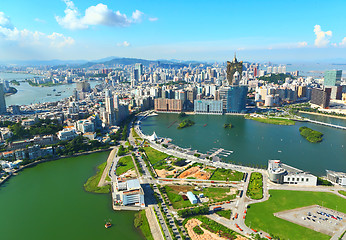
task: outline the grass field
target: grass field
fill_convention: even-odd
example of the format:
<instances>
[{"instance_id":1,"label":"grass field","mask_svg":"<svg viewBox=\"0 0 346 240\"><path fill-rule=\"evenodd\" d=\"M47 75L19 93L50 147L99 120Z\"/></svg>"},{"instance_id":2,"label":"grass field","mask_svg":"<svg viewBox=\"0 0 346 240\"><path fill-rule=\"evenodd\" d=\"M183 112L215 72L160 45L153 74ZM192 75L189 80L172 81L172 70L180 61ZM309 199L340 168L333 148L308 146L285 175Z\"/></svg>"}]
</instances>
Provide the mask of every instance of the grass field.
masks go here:
<instances>
[{"instance_id":1,"label":"grass field","mask_svg":"<svg viewBox=\"0 0 346 240\"><path fill-rule=\"evenodd\" d=\"M146 239L150 240L154 240L154 239L151 233L150 228L146 215L145 210L143 210L135 214L134 223L134 225L137 229L138 227L145 238Z\"/></svg>"},{"instance_id":2,"label":"grass field","mask_svg":"<svg viewBox=\"0 0 346 240\"><path fill-rule=\"evenodd\" d=\"M246 119L249 119L264 123L270 124L281 125L295 125L295 121L287 119L275 118L269 118L253 117L247 116Z\"/></svg>"},{"instance_id":3,"label":"grass field","mask_svg":"<svg viewBox=\"0 0 346 240\"><path fill-rule=\"evenodd\" d=\"M134 164L131 156L127 156L120 158L117 165L116 171L116 175L118 175L118 176L128 171L129 170L134 168Z\"/></svg>"},{"instance_id":4,"label":"grass field","mask_svg":"<svg viewBox=\"0 0 346 240\"><path fill-rule=\"evenodd\" d=\"M211 176L210 180L230 181L239 181L243 179L244 173L228 169L225 169L219 168L214 171L212 177Z\"/></svg>"},{"instance_id":5,"label":"grass field","mask_svg":"<svg viewBox=\"0 0 346 240\"><path fill-rule=\"evenodd\" d=\"M343 195L346 196L346 191L340 190L338 192Z\"/></svg>"},{"instance_id":6,"label":"grass field","mask_svg":"<svg viewBox=\"0 0 346 240\"><path fill-rule=\"evenodd\" d=\"M110 189L110 185L102 186L104 187L99 187L97 186L99 182L105 167L106 167L107 163L108 162L105 162L103 163L96 168L98 168L97 172L94 176L90 177L84 185L84 189L89 192L100 193L109 193Z\"/></svg>"},{"instance_id":7,"label":"grass field","mask_svg":"<svg viewBox=\"0 0 346 240\"><path fill-rule=\"evenodd\" d=\"M328 208L335 209L342 212L346 213L346 200L331 193L317 192L292 191L276 190L270 190L270 199L267 201L259 203L251 204L248 210L246 220L245 219L246 225L257 230L262 230L280 237L282 239L316 240L314 239L325 240L329 239L331 237L312 230L295 224L276 217L272 214L274 213L286 210L293 209L316 204L321 205L323 200L323 206Z\"/></svg>"},{"instance_id":8,"label":"grass field","mask_svg":"<svg viewBox=\"0 0 346 240\"><path fill-rule=\"evenodd\" d=\"M236 194L232 195L228 194L225 194L230 192L230 188L215 188L213 187L205 188L201 191L196 191L193 186L184 186L166 185L164 187L168 197L170 200L172 204L173 208L178 209L192 206L192 205L189 200L184 201L181 195L179 195L179 192L183 192L186 193L187 191L191 191L196 195L203 193L205 197L209 198L209 202L216 202L227 201L235 198Z\"/></svg>"},{"instance_id":9,"label":"grass field","mask_svg":"<svg viewBox=\"0 0 346 240\"><path fill-rule=\"evenodd\" d=\"M220 210L222 211L217 211L216 214L227 219L231 219L230 218L232 211L230 210Z\"/></svg>"},{"instance_id":10,"label":"grass field","mask_svg":"<svg viewBox=\"0 0 346 240\"><path fill-rule=\"evenodd\" d=\"M162 160L168 157L169 155L166 154L156 150L150 147L144 147L144 149L148 157L148 158L152 165L153 165Z\"/></svg>"},{"instance_id":11,"label":"grass field","mask_svg":"<svg viewBox=\"0 0 346 240\"><path fill-rule=\"evenodd\" d=\"M248 187L247 192L247 196L253 199L257 199L256 200L264 198L263 197L263 178L262 174L257 172L252 172L254 173L251 173Z\"/></svg>"}]
</instances>

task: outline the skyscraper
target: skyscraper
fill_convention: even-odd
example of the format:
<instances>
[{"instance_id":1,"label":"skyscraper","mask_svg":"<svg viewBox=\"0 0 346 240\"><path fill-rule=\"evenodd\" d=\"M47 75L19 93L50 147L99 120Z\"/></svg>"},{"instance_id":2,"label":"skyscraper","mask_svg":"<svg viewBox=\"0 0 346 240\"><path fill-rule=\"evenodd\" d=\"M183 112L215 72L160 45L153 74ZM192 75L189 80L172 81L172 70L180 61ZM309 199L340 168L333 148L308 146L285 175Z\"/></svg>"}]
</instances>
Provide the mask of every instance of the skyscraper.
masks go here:
<instances>
[{"instance_id":1,"label":"skyscraper","mask_svg":"<svg viewBox=\"0 0 346 240\"><path fill-rule=\"evenodd\" d=\"M136 81L140 81L141 79L142 74L143 76L143 65L140 63L136 63L135 65L134 74L134 78Z\"/></svg>"},{"instance_id":2,"label":"skyscraper","mask_svg":"<svg viewBox=\"0 0 346 240\"><path fill-rule=\"evenodd\" d=\"M225 113L240 113L245 111L246 109L246 98L248 89L247 86L229 86L231 87L222 88L219 90L220 100L222 100L223 104L223 109Z\"/></svg>"},{"instance_id":3,"label":"skyscraper","mask_svg":"<svg viewBox=\"0 0 346 240\"><path fill-rule=\"evenodd\" d=\"M324 76L324 86L339 86L341 82L342 70L328 70L330 71L325 71Z\"/></svg>"},{"instance_id":4,"label":"skyscraper","mask_svg":"<svg viewBox=\"0 0 346 240\"><path fill-rule=\"evenodd\" d=\"M105 92L105 96L106 118L106 122L110 125L114 125L115 123L115 118L114 103L112 94L110 90L108 89L106 89Z\"/></svg>"},{"instance_id":5,"label":"skyscraper","mask_svg":"<svg viewBox=\"0 0 346 240\"><path fill-rule=\"evenodd\" d=\"M234 79L233 77L236 72L236 70L239 74L241 78L242 74L243 68L243 63L241 60L239 63L236 57L236 53L232 62L227 61L227 68L226 72L227 74L227 78L229 85L234 85Z\"/></svg>"},{"instance_id":6,"label":"skyscraper","mask_svg":"<svg viewBox=\"0 0 346 240\"><path fill-rule=\"evenodd\" d=\"M6 113L6 104L5 99L4 84L2 83L0 83L0 114L2 114Z\"/></svg>"}]
</instances>

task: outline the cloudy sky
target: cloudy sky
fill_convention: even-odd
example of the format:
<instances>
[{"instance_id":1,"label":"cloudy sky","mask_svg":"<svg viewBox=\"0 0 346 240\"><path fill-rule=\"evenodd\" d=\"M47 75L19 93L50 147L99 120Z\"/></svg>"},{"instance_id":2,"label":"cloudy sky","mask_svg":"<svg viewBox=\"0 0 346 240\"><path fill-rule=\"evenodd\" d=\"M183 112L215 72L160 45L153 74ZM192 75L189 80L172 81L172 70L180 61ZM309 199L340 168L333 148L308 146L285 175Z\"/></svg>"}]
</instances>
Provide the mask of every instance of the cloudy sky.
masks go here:
<instances>
[{"instance_id":1,"label":"cloudy sky","mask_svg":"<svg viewBox=\"0 0 346 240\"><path fill-rule=\"evenodd\" d=\"M231 58L235 50L240 58L247 61L319 61L329 59L346 58L346 0L285 1L253 0L242 1L226 0L211 1L207 0L176 0L172 1L158 0L117 1L112 0L32 0L0 0L0 60L47 60L52 59L75 60L81 59L92 60L111 56L153 59L210 60L224 61Z\"/></svg>"}]
</instances>

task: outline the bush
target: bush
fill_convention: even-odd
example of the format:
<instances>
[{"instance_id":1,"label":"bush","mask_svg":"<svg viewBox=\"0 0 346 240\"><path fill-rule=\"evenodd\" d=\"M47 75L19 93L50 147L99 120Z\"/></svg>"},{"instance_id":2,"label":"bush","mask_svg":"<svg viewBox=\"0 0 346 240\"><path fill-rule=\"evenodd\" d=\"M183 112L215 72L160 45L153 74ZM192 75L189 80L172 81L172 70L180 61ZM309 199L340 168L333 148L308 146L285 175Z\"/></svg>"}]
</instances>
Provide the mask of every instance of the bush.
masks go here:
<instances>
[{"instance_id":1,"label":"bush","mask_svg":"<svg viewBox=\"0 0 346 240\"><path fill-rule=\"evenodd\" d=\"M181 217L185 218L191 216L207 214L209 213L209 207L207 206L200 206L202 207L198 207L191 209L183 209L178 211L178 215Z\"/></svg>"}]
</instances>

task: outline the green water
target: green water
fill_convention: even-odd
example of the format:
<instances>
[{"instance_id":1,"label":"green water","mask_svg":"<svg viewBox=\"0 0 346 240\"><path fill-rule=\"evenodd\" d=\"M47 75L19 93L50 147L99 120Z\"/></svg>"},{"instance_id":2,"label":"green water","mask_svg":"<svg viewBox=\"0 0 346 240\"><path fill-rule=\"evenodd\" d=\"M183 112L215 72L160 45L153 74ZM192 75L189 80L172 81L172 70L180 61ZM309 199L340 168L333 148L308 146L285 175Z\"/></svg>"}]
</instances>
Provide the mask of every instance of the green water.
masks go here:
<instances>
[{"instance_id":1,"label":"green water","mask_svg":"<svg viewBox=\"0 0 346 240\"><path fill-rule=\"evenodd\" d=\"M0 187L0 238L9 240L28 239L42 240L47 239L53 240L70 239L143 239L133 226L133 222L134 212L116 212L111 209L111 198L109 194L95 194L84 192L83 185L86 180L95 173L95 167L105 161L108 156L108 152L91 154L90 155L64 159L40 164L32 168L26 169L17 176L12 177L9 181ZM112 219L113 227L105 229L104 225L106 217Z\"/></svg>"},{"instance_id":2,"label":"green water","mask_svg":"<svg viewBox=\"0 0 346 240\"><path fill-rule=\"evenodd\" d=\"M177 126L181 120L177 114L160 114L157 116L148 118L142 122L142 129L145 134L150 135L155 131L159 137L167 137L173 139L173 143L182 147L196 149L204 153L213 148L222 148L235 152L225 159L226 160L244 164L267 165L268 159L279 159L288 164L312 173L319 175L325 175L325 169L341 171L346 171L346 131L320 125L309 123L302 123L298 122L293 126L283 126L261 123L256 121L244 119L242 116L236 116L226 115L222 116L202 115L192 115L188 117L196 123L191 127L178 130ZM298 128L302 126L307 126L324 134L324 140L320 143L314 144L309 142L300 136ZM223 129L224 123L232 123L233 129ZM170 128L169 126L175 121L177 121Z\"/></svg>"}]
</instances>

